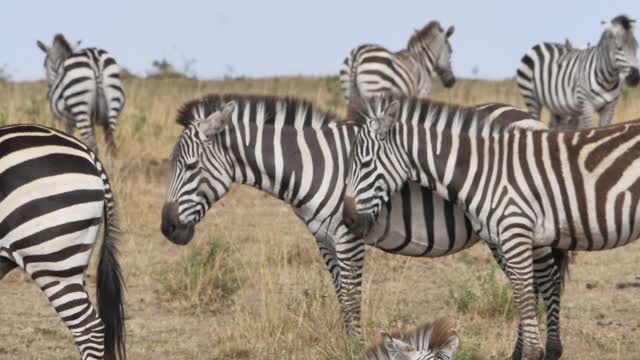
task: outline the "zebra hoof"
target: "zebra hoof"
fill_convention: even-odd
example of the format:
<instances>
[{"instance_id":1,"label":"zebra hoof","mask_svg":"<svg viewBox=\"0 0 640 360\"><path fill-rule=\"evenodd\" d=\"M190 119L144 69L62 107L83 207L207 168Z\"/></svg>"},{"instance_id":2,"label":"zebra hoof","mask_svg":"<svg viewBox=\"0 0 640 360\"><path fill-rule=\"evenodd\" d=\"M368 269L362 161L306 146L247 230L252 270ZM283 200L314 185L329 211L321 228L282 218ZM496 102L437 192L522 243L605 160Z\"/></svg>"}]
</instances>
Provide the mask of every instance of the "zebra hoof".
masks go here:
<instances>
[{"instance_id":1,"label":"zebra hoof","mask_svg":"<svg viewBox=\"0 0 640 360\"><path fill-rule=\"evenodd\" d=\"M562 354L563 350L562 344L559 338L555 337L557 338L551 339L547 339L545 352L546 354L546 358L544 359L551 360L556 360L560 358Z\"/></svg>"}]
</instances>

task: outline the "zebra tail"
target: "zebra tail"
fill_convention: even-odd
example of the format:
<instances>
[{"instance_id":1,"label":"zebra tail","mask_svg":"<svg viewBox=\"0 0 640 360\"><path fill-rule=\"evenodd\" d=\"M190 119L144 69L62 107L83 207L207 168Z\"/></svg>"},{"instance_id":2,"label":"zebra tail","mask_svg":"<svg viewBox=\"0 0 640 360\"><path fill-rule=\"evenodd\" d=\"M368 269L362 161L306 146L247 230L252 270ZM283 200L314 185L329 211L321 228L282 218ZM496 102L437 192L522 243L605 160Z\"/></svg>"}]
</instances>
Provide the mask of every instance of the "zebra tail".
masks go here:
<instances>
[{"instance_id":1,"label":"zebra tail","mask_svg":"<svg viewBox=\"0 0 640 360\"><path fill-rule=\"evenodd\" d=\"M350 101L353 99L360 99L361 97L360 91L358 87L357 76L357 70L358 64L357 57L352 57L349 66L349 84L350 82L349 97Z\"/></svg>"},{"instance_id":2,"label":"zebra tail","mask_svg":"<svg viewBox=\"0 0 640 360\"><path fill-rule=\"evenodd\" d=\"M569 263L575 261L575 254L572 255L568 250L557 249L553 249L552 254L554 261L559 271L561 287L563 291L566 282L569 275Z\"/></svg>"},{"instance_id":3,"label":"zebra tail","mask_svg":"<svg viewBox=\"0 0 640 360\"><path fill-rule=\"evenodd\" d=\"M112 194L104 173L103 180L105 180L105 193L104 216L105 224L104 235L97 272L97 299L99 311L99 315L105 326L105 336L104 341L106 360L126 359L125 340L126 336L124 322L124 284L118 257L119 253L117 247L119 232L115 215L115 209L112 202Z\"/></svg>"},{"instance_id":4,"label":"zebra tail","mask_svg":"<svg viewBox=\"0 0 640 360\"><path fill-rule=\"evenodd\" d=\"M97 81L96 88L96 110L95 117L96 123L102 126L105 130L109 129L109 108L102 81Z\"/></svg>"}]
</instances>

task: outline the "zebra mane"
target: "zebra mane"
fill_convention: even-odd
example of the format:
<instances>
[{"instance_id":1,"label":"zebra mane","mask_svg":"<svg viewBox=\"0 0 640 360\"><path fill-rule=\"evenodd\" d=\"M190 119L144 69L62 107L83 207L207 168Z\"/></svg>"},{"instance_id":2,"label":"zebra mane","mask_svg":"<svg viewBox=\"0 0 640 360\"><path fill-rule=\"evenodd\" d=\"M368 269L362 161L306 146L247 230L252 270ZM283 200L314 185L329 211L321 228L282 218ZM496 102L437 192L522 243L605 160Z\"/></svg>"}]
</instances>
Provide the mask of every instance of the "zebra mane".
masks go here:
<instances>
[{"instance_id":1,"label":"zebra mane","mask_svg":"<svg viewBox=\"0 0 640 360\"><path fill-rule=\"evenodd\" d=\"M481 129L483 133L488 134L500 133L513 128L513 121L530 119L530 115L516 108L502 111L503 116L496 118L490 115L495 106L505 107L505 104L492 103L474 106L468 106L439 102L426 98L413 97L397 94L386 94L370 97L353 99L349 105L346 122L356 126L366 125L369 119L379 118L388 105L397 100L400 104L401 113L399 122L408 122L407 113L413 116L419 111L417 122L421 124L426 124L430 127L437 127L443 129L454 129L458 132L467 132L473 129ZM536 126L528 126L527 129L541 129ZM506 117L506 112L510 113Z\"/></svg>"},{"instance_id":2,"label":"zebra mane","mask_svg":"<svg viewBox=\"0 0 640 360\"><path fill-rule=\"evenodd\" d=\"M431 323L427 323L419 327L413 332L404 335L397 333L390 334L393 338L398 339L412 346L417 350L425 350L429 349L434 353L451 346L457 339L457 334L452 323L446 319L439 319ZM365 359L370 360L386 360L390 359L388 352L383 344L378 344L369 348L365 353Z\"/></svg>"},{"instance_id":3,"label":"zebra mane","mask_svg":"<svg viewBox=\"0 0 640 360\"><path fill-rule=\"evenodd\" d=\"M442 27L439 22L434 20L430 22L422 28L418 30L416 30L409 40L407 46L408 49L416 48L423 42L429 42L435 35L444 31Z\"/></svg>"},{"instance_id":4,"label":"zebra mane","mask_svg":"<svg viewBox=\"0 0 640 360\"><path fill-rule=\"evenodd\" d=\"M286 114L283 126L293 126L302 114L305 118L304 123L305 126L319 127L337 121L338 117L332 113L320 109L311 102L303 99L292 97L284 97L253 95L221 94L211 94L201 98L190 101L181 106L176 117L176 122L186 128L195 121L203 120L212 113L221 109L224 104L230 101L236 101L239 108L243 108L248 105L252 107L260 105L265 108L266 114L263 122L270 123L274 122L276 109L286 109Z\"/></svg>"}]
</instances>

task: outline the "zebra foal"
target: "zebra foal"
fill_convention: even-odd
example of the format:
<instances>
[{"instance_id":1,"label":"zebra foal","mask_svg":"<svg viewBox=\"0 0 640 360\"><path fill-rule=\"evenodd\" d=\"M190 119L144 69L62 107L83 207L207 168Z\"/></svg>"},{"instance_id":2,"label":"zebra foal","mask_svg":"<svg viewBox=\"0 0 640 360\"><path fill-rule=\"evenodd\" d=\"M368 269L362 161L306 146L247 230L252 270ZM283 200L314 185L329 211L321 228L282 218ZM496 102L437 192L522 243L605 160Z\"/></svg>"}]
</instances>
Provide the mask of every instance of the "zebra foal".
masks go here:
<instances>
[{"instance_id":1,"label":"zebra foal","mask_svg":"<svg viewBox=\"0 0 640 360\"><path fill-rule=\"evenodd\" d=\"M583 49L573 48L569 42L564 45L552 43L541 43L530 49L522 59L517 72L518 87L528 109L534 118L539 119L542 106L548 107L552 115L550 125L554 127L592 127L595 113L599 114L601 127L611 123L621 89L620 78L624 78L628 86L636 86L640 80L638 68L637 51L638 44L633 32L635 21L621 14L605 24L605 28L597 45Z\"/></svg>"},{"instance_id":2,"label":"zebra foal","mask_svg":"<svg viewBox=\"0 0 640 360\"><path fill-rule=\"evenodd\" d=\"M466 213L479 236L502 255L513 290L514 299L519 308L523 348L513 354L516 358L537 359L543 357L536 315L533 259L540 248L595 251L624 246L640 237L640 177L636 168L640 162L640 120L594 129L554 131L537 126L511 126L501 130L476 121L480 115L475 109L436 103L425 100L386 96L367 100L360 109L351 112L351 120L364 125L355 140L350 160L345 197L345 221L349 228L364 236L381 208L405 180L415 181L451 201L455 201ZM559 350L547 343L547 358L559 358Z\"/></svg>"},{"instance_id":3,"label":"zebra foal","mask_svg":"<svg viewBox=\"0 0 640 360\"><path fill-rule=\"evenodd\" d=\"M17 266L25 271L44 293L73 336L82 359L122 359L126 357L124 345L124 319L122 278L117 257L117 227L113 195L107 174L95 154L79 141L50 128L32 125L13 125L0 128L0 270L0 279ZM97 271L97 292L98 312L92 305L86 286L86 274L92 252L98 239L101 220L105 222L104 235Z\"/></svg>"},{"instance_id":4,"label":"zebra foal","mask_svg":"<svg viewBox=\"0 0 640 360\"><path fill-rule=\"evenodd\" d=\"M382 344L371 348L365 352L365 360L453 360L455 352L459 345L459 338L450 322L444 319L439 319L432 323L428 323L415 330L415 332L402 336L395 335L393 336L381 331Z\"/></svg>"},{"instance_id":5,"label":"zebra foal","mask_svg":"<svg viewBox=\"0 0 640 360\"><path fill-rule=\"evenodd\" d=\"M104 128L106 145L109 154L116 153L115 134L117 120L125 105L125 95L120 76L120 68L113 57L103 49L93 48L78 49L70 45L63 35L57 34L54 38L51 48L38 40L37 45L46 55L44 64L49 88L48 95L51 110L54 116L63 122L66 133L72 135L74 127L78 129L80 139L91 148L94 153L98 153L97 148L94 125L99 125Z\"/></svg>"},{"instance_id":6,"label":"zebra foal","mask_svg":"<svg viewBox=\"0 0 640 360\"><path fill-rule=\"evenodd\" d=\"M438 75L446 87L452 87L455 82L455 77L451 68L451 59L452 51L449 39L454 32L453 25L445 31L438 21L432 21L419 30L409 39L407 48L394 53L378 45L370 44L361 45L351 51L349 56L343 61L339 75L343 94L347 103L352 96L369 96L388 92L422 96L429 96L432 88L431 78Z\"/></svg>"}]
</instances>

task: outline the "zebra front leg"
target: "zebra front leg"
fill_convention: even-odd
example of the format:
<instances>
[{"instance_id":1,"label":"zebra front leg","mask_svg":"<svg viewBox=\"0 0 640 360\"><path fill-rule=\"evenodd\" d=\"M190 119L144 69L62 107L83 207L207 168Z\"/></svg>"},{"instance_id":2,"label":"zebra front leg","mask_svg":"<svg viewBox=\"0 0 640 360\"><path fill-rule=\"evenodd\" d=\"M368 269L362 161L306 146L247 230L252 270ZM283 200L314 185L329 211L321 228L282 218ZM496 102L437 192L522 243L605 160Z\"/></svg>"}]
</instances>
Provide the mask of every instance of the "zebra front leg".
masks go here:
<instances>
[{"instance_id":1,"label":"zebra front leg","mask_svg":"<svg viewBox=\"0 0 640 360\"><path fill-rule=\"evenodd\" d=\"M73 275L73 277L63 278L50 276L49 272L44 272L40 275L37 271L30 275L45 294L63 322L71 333L81 355L81 360L96 359L104 359L104 325L91 302L83 280L82 281L84 270L77 270L79 273Z\"/></svg>"},{"instance_id":2,"label":"zebra front leg","mask_svg":"<svg viewBox=\"0 0 640 360\"><path fill-rule=\"evenodd\" d=\"M348 335L355 338L362 345L365 343L360 322L361 312L361 295L362 273L364 258L364 241L360 238L355 237L343 226L341 226L343 235L339 237L336 243L336 253L338 259L343 296L344 315L346 319L345 324Z\"/></svg>"},{"instance_id":3,"label":"zebra front leg","mask_svg":"<svg viewBox=\"0 0 640 360\"><path fill-rule=\"evenodd\" d=\"M522 338L522 324L523 323L519 322L517 336L511 359L518 360L522 358L523 339ZM540 262L544 262L547 260L543 259L534 258L534 296L536 300L536 307L539 297L539 292L540 284L544 283L545 279L542 275L535 271L536 265ZM495 246L489 245L492 254L496 262L507 277L511 281L509 272L507 271L505 259ZM551 317L547 313L547 319Z\"/></svg>"},{"instance_id":4,"label":"zebra front leg","mask_svg":"<svg viewBox=\"0 0 640 360\"><path fill-rule=\"evenodd\" d=\"M555 360L561 357L563 350L560 335L560 305L562 285L563 269L569 260L567 251L552 249L548 247L533 249L534 261L534 274L537 289L542 295L545 304L546 322L546 331L547 337L545 351L547 360ZM560 252L562 253L558 260L554 256L553 252Z\"/></svg>"},{"instance_id":5,"label":"zebra front leg","mask_svg":"<svg viewBox=\"0 0 640 360\"><path fill-rule=\"evenodd\" d=\"M337 257L334 243L321 238L316 237L316 242L321 256L331 276L335 291L341 308L344 326L347 327L347 323L348 319L346 315L342 284L340 276L340 268Z\"/></svg>"},{"instance_id":6,"label":"zebra front leg","mask_svg":"<svg viewBox=\"0 0 640 360\"><path fill-rule=\"evenodd\" d=\"M606 104L599 112L599 126L601 127L606 126L610 124L613 118L615 112L615 108L617 101L617 99L615 99L611 102Z\"/></svg>"},{"instance_id":7,"label":"zebra front leg","mask_svg":"<svg viewBox=\"0 0 640 360\"><path fill-rule=\"evenodd\" d=\"M584 102L580 108L580 114L577 119L579 128L589 128L593 127L593 119L595 111L592 105L588 103Z\"/></svg>"},{"instance_id":8,"label":"zebra front leg","mask_svg":"<svg viewBox=\"0 0 640 360\"><path fill-rule=\"evenodd\" d=\"M533 257L532 238L516 234L504 239L501 245L509 278L512 286L514 302L518 305L520 316L519 322L520 322L522 337L522 358L526 360L541 360L544 356L544 352L540 344L540 339L536 309L537 300L535 297L534 284Z\"/></svg>"}]
</instances>

